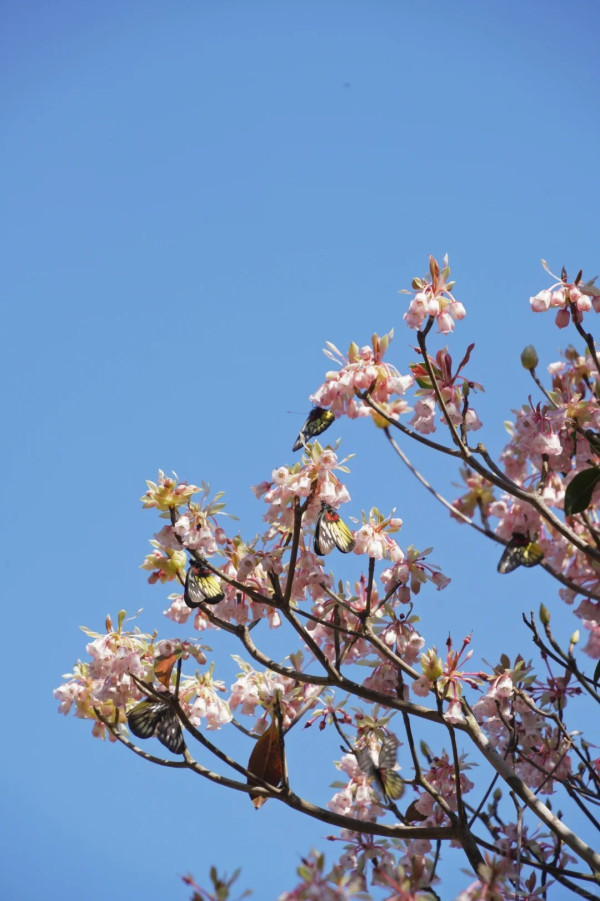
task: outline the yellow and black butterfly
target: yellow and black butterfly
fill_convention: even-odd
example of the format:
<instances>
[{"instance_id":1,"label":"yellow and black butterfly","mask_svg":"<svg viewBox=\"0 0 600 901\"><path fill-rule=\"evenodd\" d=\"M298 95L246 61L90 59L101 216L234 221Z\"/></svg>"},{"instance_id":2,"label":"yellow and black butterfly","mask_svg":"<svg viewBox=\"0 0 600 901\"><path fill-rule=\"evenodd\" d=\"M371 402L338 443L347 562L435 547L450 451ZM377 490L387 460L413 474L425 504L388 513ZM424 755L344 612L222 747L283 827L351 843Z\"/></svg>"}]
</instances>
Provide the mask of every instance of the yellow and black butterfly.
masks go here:
<instances>
[{"instance_id":1,"label":"yellow and black butterfly","mask_svg":"<svg viewBox=\"0 0 600 901\"><path fill-rule=\"evenodd\" d=\"M199 607L201 603L216 604L224 598L224 594L220 581L209 569L192 559L186 575L184 594L184 600L187 606L193 609Z\"/></svg>"},{"instance_id":2,"label":"yellow and black butterfly","mask_svg":"<svg viewBox=\"0 0 600 901\"><path fill-rule=\"evenodd\" d=\"M404 782L398 773L394 771L398 741L394 735L388 735L383 738L377 761L375 759L373 751L368 747L355 751L356 759L361 770L367 775L373 779L379 791L386 799L395 800L401 798L404 792Z\"/></svg>"},{"instance_id":3,"label":"yellow and black butterfly","mask_svg":"<svg viewBox=\"0 0 600 901\"><path fill-rule=\"evenodd\" d=\"M520 566L531 567L540 563L544 556L543 550L536 541L531 540L529 536L520 532L515 532L506 546L497 566L498 572L502 574L510 572Z\"/></svg>"},{"instance_id":4,"label":"yellow and black butterfly","mask_svg":"<svg viewBox=\"0 0 600 901\"><path fill-rule=\"evenodd\" d=\"M293 452L300 450L306 443L311 438L323 432L332 424L335 419L335 415L330 411L324 408L317 406L311 410L308 417L302 427L298 437L292 448Z\"/></svg>"},{"instance_id":5,"label":"yellow and black butterfly","mask_svg":"<svg viewBox=\"0 0 600 901\"><path fill-rule=\"evenodd\" d=\"M322 501L322 506L315 525L314 544L314 553L320 556L328 554L335 546L343 553L349 553L355 547L355 542L349 529L332 506Z\"/></svg>"},{"instance_id":6,"label":"yellow and black butterfly","mask_svg":"<svg viewBox=\"0 0 600 901\"><path fill-rule=\"evenodd\" d=\"M176 754L183 753L185 746L181 726L176 714L172 708L167 702L156 699L147 699L137 704L129 713L127 717L128 726L134 736L144 739L155 736L167 749Z\"/></svg>"}]
</instances>

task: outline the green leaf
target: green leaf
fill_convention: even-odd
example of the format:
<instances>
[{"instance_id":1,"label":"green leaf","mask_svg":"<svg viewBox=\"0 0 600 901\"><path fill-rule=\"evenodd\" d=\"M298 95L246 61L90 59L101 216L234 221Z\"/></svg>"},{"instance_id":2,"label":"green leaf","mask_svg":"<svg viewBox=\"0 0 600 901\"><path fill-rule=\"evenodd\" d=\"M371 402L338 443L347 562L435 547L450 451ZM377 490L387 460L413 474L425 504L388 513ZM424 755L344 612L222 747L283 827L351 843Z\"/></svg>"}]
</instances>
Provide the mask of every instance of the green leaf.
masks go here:
<instances>
[{"instance_id":1,"label":"green leaf","mask_svg":"<svg viewBox=\"0 0 600 901\"><path fill-rule=\"evenodd\" d=\"M585 511L591 503L592 495L595 487L600 480L600 468L592 467L577 474L569 484L565 492L564 509L565 515L570 516Z\"/></svg>"},{"instance_id":2,"label":"green leaf","mask_svg":"<svg viewBox=\"0 0 600 901\"><path fill-rule=\"evenodd\" d=\"M432 384L429 378L421 377L416 377L416 381L419 387L426 390L432 390Z\"/></svg>"},{"instance_id":3,"label":"green leaf","mask_svg":"<svg viewBox=\"0 0 600 901\"><path fill-rule=\"evenodd\" d=\"M593 681L595 686L597 686L598 682L600 679L600 661L599 661L594 672Z\"/></svg>"}]
</instances>

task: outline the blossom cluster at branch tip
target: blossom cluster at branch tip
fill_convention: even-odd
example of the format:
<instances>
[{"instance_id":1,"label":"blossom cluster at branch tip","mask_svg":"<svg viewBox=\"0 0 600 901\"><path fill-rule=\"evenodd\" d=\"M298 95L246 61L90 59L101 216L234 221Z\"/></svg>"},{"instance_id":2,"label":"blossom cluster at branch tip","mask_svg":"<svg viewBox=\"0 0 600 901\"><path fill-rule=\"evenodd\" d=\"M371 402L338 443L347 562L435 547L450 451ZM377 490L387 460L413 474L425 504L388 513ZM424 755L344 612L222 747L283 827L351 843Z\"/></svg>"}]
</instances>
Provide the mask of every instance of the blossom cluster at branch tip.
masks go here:
<instances>
[{"instance_id":1,"label":"blossom cluster at branch tip","mask_svg":"<svg viewBox=\"0 0 600 901\"><path fill-rule=\"evenodd\" d=\"M88 662L78 662L73 673L65 676L65 682L54 690L54 695L60 702L59 712L67 715L73 706L76 717L93 720L93 736L116 741L116 737L98 717L97 710L104 720L116 727L124 724L132 701L137 702L145 696L138 682L153 684L155 677L155 666L162 657L177 653L185 660L191 657L202 667L207 663L203 647L194 642L175 639L156 640L156 636L143 633L138 629L131 631L123 630L125 615L122 610L117 630L113 630L111 618L107 616L107 632L102 634L86 629L82 630L93 640L85 647L92 660ZM213 679L211 666L206 672L182 679L180 686L180 701L191 722L197 725L205 718L207 729L213 729L232 719L228 704L217 694L224 691L224 684Z\"/></svg>"},{"instance_id":2,"label":"blossom cluster at branch tip","mask_svg":"<svg viewBox=\"0 0 600 901\"><path fill-rule=\"evenodd\" d=\"M440 333L445 334L453 331L456 320L462 320L466 314L464 305L455 299L451 292L455 283L449 280L450 270L447 254L443 260L442 270L433 256L429 257L430 267L429 277L413 279L412 287L416 292L410 303L409 308L403 317L409 327L420 330L426 320L435 319Z\"/></svg>"},{"instance_id":3,"label":"blossom cluster at branch tip","mask_svg":"<svg viewBox=\"0 0 600 901\"><path fill-rule=\"evenodd\" d=\"M145 508L157 508L162 511L178 508L188 503L190 498L201 490L198 486L188 484L184 482L178 483L175 479L165 476L163 471L159 470L157 483L147 480L148 491L140 499Z\"/></svg>"},{"instance_id":4,"label":"blossom cluster at branch tip","mask_svg":"<svg viewBox=\"0 0 600 901\"><path fill-rule=\"evenodd\" d=\"M466 378L462 371L468 363L475 345L471 343L453 372L453 359L447 348L440 349L434 357L428 356L427 363L424 361L411 364L411 370L418 386L413 417L409 422L419 434L428 434L435 431L435 410L442 405L438 395L439 390L445 409L440 418L440 422L446 422L446 417L455 427L459 427L466 432L477 430L483 426L476 412L471 405L470 397L473 390L484 391L483 385Z\"/></svg>"},{"instance_id":5,"label":"blossom cluster at branch tip","mask_svg":"<svg viewBox=\"0 0 600 901\"><path fill-rule=\"evenodd\" d=\"M542 261L543 268L556 279L555 283L550 288L541 290L538 294L530 298L530 305L533 312L545 312L550 309L557 309L555 322L558 328L564 328L569 325L572 316L574 324L581 324L584 314L593 308L595 312L600 312L600 290L595 285L596 277L586 282L582 282L582 275L581 270L574 281L570 282L564 268L559 279L551 273L546 262Z\"/></svg>"},{"instance_id":6,"label":"blossom cluster at branch tip","mask_svg":"<svg viewBox=\"0 0 600 901\"><path fill-rule=\"evenodd\" d=\"M310 396L310 400L318 406L329 408L336 417L344 415L353 418L371 416L378 425L382 425L382 418L360 397L367 396L393 419L410 409L402 396L414 383L411 375L402 376L393 365L382 361L394 334L393 330L381 337L376 334L372 335L371 346L360 347L352 341L346 356L329 341L324 352L327 357L335 362L341 368L326 372L326 381Z\"/></svg>"}]
</instances>

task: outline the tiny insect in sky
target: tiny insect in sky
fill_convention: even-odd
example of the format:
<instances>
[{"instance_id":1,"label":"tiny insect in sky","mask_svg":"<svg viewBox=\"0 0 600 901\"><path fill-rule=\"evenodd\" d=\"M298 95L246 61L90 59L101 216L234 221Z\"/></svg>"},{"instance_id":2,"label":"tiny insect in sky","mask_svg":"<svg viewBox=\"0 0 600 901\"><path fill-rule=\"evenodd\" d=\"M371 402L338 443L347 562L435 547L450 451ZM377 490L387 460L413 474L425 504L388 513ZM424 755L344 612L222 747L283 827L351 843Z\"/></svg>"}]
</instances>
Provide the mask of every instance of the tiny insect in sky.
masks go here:
<instances>
[{"instance_id":1,"label":"tiny insect in sky","mask_svg":"<svg viewBox=\"0 0 600 901\"><path fill-rule=\"evenodd\" d=\"M192 560L188 569L185 582L184 599L187 606L193 609L199 607L201 603L216 604L224 598L224 594L220 581L209 569L196 561Z\"/></svg>"},{"instance_id":2,"label":"tiny insect in sky","mask_svg":"<svg viewBox=\"0 0 600 901\"><path fill-rule=\"evenodd\" d=\"M315 555L323 556L329 553L335 545L342 553L349 553L355 547L355 541L349 529L332 506L322 501L322 506L315 525L314 544Z\"/></svg>"},{"instance_id":3,"label":"tiny insect in sky","mask_svg":"<svg viewBox=\"0 0 600 901\"><path fill-rule=\"evenodd\" d=\"M515 532L505 548L497 567L498 572L502 574L510 572L520 566L531 567L540 563L543 558L544 554L542 549L538 543L530 539L528 535L519 532Z\"/></svg>"},{"instance_id":4,"label":"tiny insect in sky","mask_svg":"<svg viewBox=\"0 0 600 901\"><path fill-rule=\"evenodd\" d=\"M365 774L372 778L381 794L387 799L396 800L402 797L404 790L404 781L394 769L398 744L397 738L393 735L388 735L383 738L377 761L371 748L364 748L355 752L359 767Z\"/></svg>"},{"instance_id":5,"label":"tiny insect in sky","mask_svg":"<svg viewBox=\"0 0 600 901\"><path fill-rule=\"evenodd\" d=\"M311 411L301 429L298 437L292 449L295 452L301 449L309 439L323 432L332 424L335 419L334 413L322 407L315 407Z\"/></svg>"},{"instance_id":6,"label":"tiny insect in sky","mask_svg":"<svg viewBox=\"0 0 600 901\"><path fill-rule=\"evenodd\" d=\"M156 699L147 699L137 704L129 713L127 717L128 726L134 736L144 739L155 736L167 749L176 754L183 753L185 746L181 726L176 714L167 702Z\"/></svg>"}]
</instances>

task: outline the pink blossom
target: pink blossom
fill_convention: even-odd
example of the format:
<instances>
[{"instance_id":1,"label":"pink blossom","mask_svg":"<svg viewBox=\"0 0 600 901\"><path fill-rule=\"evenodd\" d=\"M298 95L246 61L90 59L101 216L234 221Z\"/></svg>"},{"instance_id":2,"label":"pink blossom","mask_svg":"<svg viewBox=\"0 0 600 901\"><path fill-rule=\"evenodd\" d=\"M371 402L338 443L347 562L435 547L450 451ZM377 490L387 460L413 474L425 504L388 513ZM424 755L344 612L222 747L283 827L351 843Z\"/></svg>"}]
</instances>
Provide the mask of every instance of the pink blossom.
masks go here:
<instances>
[{"instance_id":1,"label":"pink blossom","mask_svg":"<svg viewBox=\"0 0 600 901\"><path fill-rule=\"evenodd\" d=\"M423 323L431 317L436 319L438 330L444 335L454 330L454 319L460 320L464 318L466 314L464 305L453 297L451 290L454 283L449 281L450 270L446 256L444 260L444 267L441 271L436 260L430 255L430 268L429 275L424 278L417 278L413 280L413 287L416 291L403 318L410 328L420 329Z\"/></svg>"},{"instance_id":2,"label":"pink blossom","mask_svg":"<svg viewBox=\"0 0 600 901\"><path fill-rule=\"evenodd\" d=\"M163 613L166 617L176 623L185 624L192 614L192 610L184 603L183 594L171 594L168 599L171 600L171 604Z\"/></svg>"},{"instance_id":3,"label":"pink blossom","mask_svg":"<svg viewBox=\"0 0 600 901\"><path fill-rule=\"evenodd\" d=\"M429 396L421 398L414 404L414 414L409 423L421 434L428 434L435 431L435 424L434 419L436 402L432 392Z\"/></svg>"},{"instance_id":4,"label":"pink blossom","mask_svg":"<svg viewBox=\"0 0 600 901\"><path fill-rule=\"evenodd\" d=\"M600 658L600 622L596 621L584 620L583 623L584 627L589 630L588 640L583 649L584 653L594 659Z\"/></svg>"},{"instance_id":5,"label":"pink blossom","mask_svg":"<svg viewBox=\"0 0 600 901\"><path fill-rule=\"evenodd\" d=\"M411 683L411 689L416 696L422 697L426 697L429 693L432 687L432 684L426 676L422 675Z\"/></svg>"},{"instance_id":6,"label":"pink blossom","mask_svg":"<svg viewBox=\"0 0 600 901\"><path fill-rule=\"evenodd\" d=\"M444 719L451 723L456 724L461 723L465 720L460 701L461 700L455 699L450 701L444 715Z\"/></svg>"},{"instance_id":7,"label":"pink blossom","mask_svg":"<svg viewBox=\"0 0 600 901\"><path fill-rule=\"evenodd\" d=\"M202 719L206 720L205 729L214 730L231 721L232 715L227 701L219 697L218 692L224 692L225 688L223 682L214 680L210 671L199 676L183 678L180 685L180 698L185 707L190 722L196 726L200 726Z\"/></svg>"},{"instance_id":8,"label":"pink blossom","mask_svg":"<svg viewBox=\"0 0 600 901\"><path fill-rule=\"evenodd\" d=\"M346 357L330 342L325 354L341 366L340 370L327 372L325 381L310 398L315 405L329 408L337 417L344 414L351 418L362 416L377 416L374 412L356 396L368 390L371 398L377 404L384 407L395 402L394 398L403 394L414 383L411 375L402 376L391 364L383 362L383 356L393 336L392 330L388 335L381 337L374 335L372 341L372 347L364 346L360 349L354 342L350 347ZM403 403L397 412L405 409Z\"/></svg>"},{"instance_id":9,"label":"pink blossom","mask_svg":"<svg viewBox=\"0 0 600 901\"><path fill-rule=\"evenodd\" d=\"M552 298L552 293L549 289L544 289L534 296L530 298L530 304L533 312L544 312L548 310L551 304Z\"/></svg>"}]
</instances>

